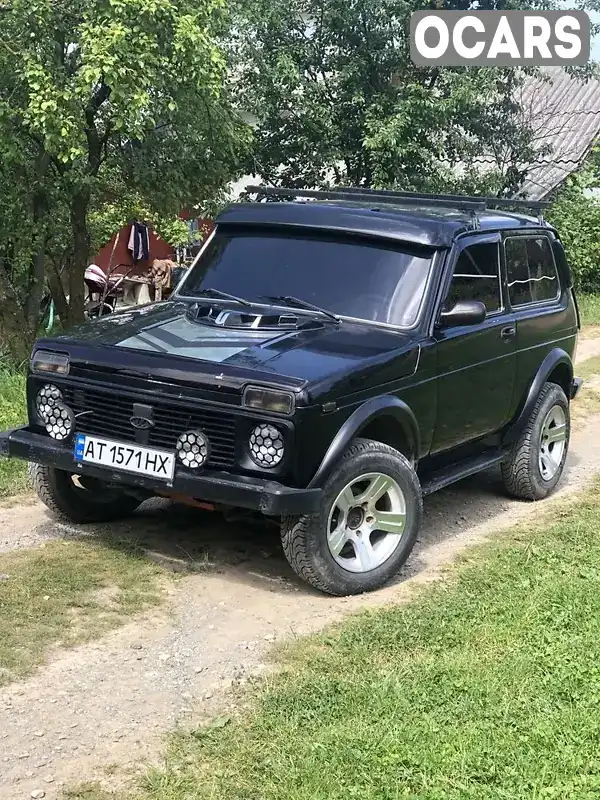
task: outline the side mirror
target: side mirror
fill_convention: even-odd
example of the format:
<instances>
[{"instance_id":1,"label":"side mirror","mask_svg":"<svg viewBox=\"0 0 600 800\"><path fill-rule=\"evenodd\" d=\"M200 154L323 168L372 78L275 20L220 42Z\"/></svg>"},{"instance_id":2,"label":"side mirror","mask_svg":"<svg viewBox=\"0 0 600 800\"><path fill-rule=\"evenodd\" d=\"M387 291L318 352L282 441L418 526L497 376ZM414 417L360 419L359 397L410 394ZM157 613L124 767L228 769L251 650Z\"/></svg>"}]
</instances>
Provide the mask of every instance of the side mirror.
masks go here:
<instances>
[{"instance_id":1,"label":"side mirror","mask_svg":"<svg viewBox=\"0 0 600 800\"><path fill-rule=\"evenodd\" d=\"M476 325L485 321L487 313L485 306L482 302L473 300L457 302L449 311L442 311L439 318L439 326L444 328L471 325Z\"/></svg>"}]
</instances>

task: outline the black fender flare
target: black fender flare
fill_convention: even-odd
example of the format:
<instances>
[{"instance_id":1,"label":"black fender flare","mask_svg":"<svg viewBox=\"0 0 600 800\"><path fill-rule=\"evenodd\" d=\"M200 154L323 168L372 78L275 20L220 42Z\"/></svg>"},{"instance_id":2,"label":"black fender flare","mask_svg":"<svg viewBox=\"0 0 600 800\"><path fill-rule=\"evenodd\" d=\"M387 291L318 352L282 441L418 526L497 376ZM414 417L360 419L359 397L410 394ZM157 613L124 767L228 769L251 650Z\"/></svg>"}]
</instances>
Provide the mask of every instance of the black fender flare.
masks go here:
<instances>
[{"instance_id":1,"label":"black fender flare","mask_svg":"<svg viewBox=\"0 0 600 800\"><path fill-rule=\"evenodd\" d=\"M365 427L376 418L390 416L400 423L405 434L412 458L417 459L420 452L420 434L418 424L414 413L406 403L394 395L385 395L370 399L357 408L343 423L330 445L319 467L309 484L307 488L322 488L339 458L347 448L351 440L358 436Z\"/></svg>"},{"instance_id":2,"label":"black fender flare","mask_svg":"<svg viewBox=\"0 0 600 800\"><path fill-rule=\"evenodd\" d=\"M503 444L512 444L518 437L524 429L536 403L538 397L544 385L553 371L560 365L565 365L568 371L570 384L573 380L573 364L571 358L567 352L557 346L548 353L540 365L530 385L524 401L521 405L514 420L510 425L503 438ZM566 396L570 397L569 390Z\"/></svg>"}]
</instances>

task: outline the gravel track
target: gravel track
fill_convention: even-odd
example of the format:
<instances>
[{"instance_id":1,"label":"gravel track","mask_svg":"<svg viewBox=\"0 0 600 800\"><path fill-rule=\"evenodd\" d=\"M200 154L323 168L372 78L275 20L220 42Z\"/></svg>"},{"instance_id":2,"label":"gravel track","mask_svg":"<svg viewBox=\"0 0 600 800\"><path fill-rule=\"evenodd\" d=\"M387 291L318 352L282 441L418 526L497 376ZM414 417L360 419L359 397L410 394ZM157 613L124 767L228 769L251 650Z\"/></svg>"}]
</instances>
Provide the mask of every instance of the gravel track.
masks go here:
<instances>
[{"instance_id":1,"label":"gravel track","mask_svg":"<svg viewBox=\"0 0 600 800\"><path fill-rule=\"evenodd\" d=\"M62 786L95 779L111 782L131 774L139 763L160 753L163 735L176 725L197 722L218 712L227 700L224 690L265 668L264 657L272 641L313 631L351 611L408 599L416 586L439 578L442 569L468 546L539 512L539 505L510 501L503 496L498 471L471 478L426 499L423 531L408 564L393 585L367 596L337 599L321 595L299 582L284 560L276 528L233 521L226 523L217 515L158 502L147 503L131 521L110 525L111 532L142 544L149 555L177 570L198 569L176 582L163 611L137 619L99 641L57 653L34 676L0 690L0 800L17 800L41 791L48 800L59 799ZM27 499L12 507L0 508L0 550L31 548L56 538L87 536L104 532L109 526L90 526L83 530L55 523L38 503ZM600 439L597 435L598 415L573 434L566 475L552 503L582 489L600 469ZM579 359L600 353L600 339L580 342Z\"/></svg>"}]
</instances>

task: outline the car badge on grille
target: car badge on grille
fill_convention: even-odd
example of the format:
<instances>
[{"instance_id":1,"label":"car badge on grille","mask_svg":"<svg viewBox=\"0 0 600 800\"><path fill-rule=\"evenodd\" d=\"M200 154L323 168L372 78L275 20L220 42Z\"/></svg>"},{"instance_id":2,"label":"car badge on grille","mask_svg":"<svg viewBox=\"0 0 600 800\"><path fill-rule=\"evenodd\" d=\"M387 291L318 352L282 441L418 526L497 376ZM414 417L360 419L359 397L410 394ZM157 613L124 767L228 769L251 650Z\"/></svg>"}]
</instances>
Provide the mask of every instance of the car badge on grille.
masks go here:
<instances>
[{"instance_id":1,"label":"car badge on grille","mask_svg":"<svg viewBox=\"0 0 600 800\"><path fill-rule=\"evenodd\" d=\"M154 423L152 420L142 416L132 416L129 421L131 425L135 428L139 430L147 430L153 427Z\"/></svg>"}]
</instances>

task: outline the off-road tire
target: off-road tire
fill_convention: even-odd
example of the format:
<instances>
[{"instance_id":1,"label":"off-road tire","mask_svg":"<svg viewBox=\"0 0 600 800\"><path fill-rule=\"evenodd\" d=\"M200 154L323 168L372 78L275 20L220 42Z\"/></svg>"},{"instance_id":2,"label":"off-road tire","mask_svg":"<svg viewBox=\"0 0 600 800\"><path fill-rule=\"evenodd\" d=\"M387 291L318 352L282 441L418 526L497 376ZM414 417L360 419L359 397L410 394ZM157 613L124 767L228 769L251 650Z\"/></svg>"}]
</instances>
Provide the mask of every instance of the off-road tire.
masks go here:
<instances>
[{"instance_id":1,"label":"off-road tire","mask_svg":"<svg viewBox=\"0 0 600 800\"><path fill-rule=\"evenodd\" d=\"M326 593L339 596L363 593L380 588L395 576L410 554L417 538L422 516L422 496L419 481L411 464L400 452L385 444L373 440L357 438L351 444L339 461L324 486L322 507L317 514L283 517L281 524L281 537L284 552L288 561L298 576L314 587ZM344 486L354 478L369 472L379 472L390 475L398 484L404 495L406 506L406 521L401 543L385 562L369 572L355 573L346 570L336 562L331 553L327 541L327 525L331 506Z\"/></svg>"},{"instance_id":2,"label":"off-road tire","mask_svg":"<svg viewBox=\"0 0 600 800\"><path fill-rule=\"evenodd\" d=\"M569 403L563 389L555 383L546 383L541 390L534 408L523 431L511 450L510 458L502 464L501 468L503 481L507 492L514 497L531 501L544 499L553 491L561 479L568 450L570 435L570 416ZM542 427L549 411L557 404L564 409L566 421L566 437L564 450L559 468L554 476L549 480L543 479L539 464Z\"/></svg>"},{"instance_id":3,"label":"off-road tire","mask_svg":"<svg viewBox=\"0 0 600 800\"><path fill-rule=\"evenodd\" d=\"M69 473L49 466L31 463L29 467L30 478L37 496L41 500L57 519L64 522L82 524L87 523L113 521L131 515L140 504L139 500L118 490L96 493L92 490L84 490L75 486Z\"/></svg>"}]
</instances>

